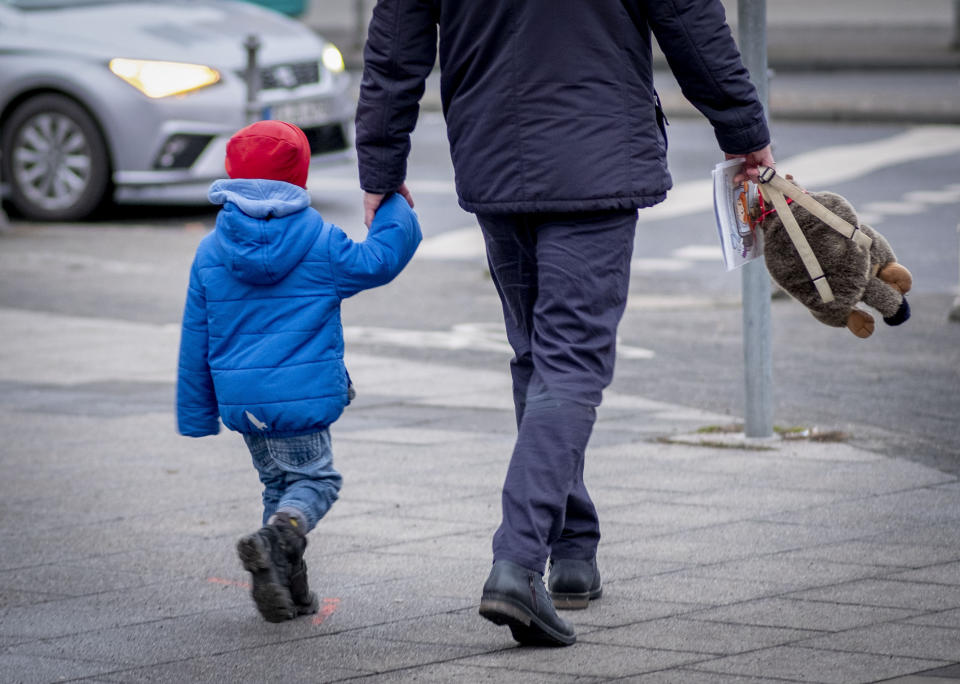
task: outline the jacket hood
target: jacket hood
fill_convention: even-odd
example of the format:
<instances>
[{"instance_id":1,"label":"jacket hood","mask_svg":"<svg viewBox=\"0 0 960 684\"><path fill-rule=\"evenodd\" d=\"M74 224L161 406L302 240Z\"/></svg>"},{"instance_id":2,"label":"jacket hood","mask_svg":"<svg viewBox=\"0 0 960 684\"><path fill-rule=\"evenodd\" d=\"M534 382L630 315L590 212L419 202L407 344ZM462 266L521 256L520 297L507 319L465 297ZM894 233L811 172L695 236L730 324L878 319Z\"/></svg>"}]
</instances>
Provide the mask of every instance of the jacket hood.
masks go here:
<instances>
[{"instance_id":1,"label":"jacket hood","mask_svg":"<svg viewBox=\"0 0 960 684\"><path fill-rule=\"evenodd\" d=\"M284 278L303 258L317 240L322 226L322 220L310 221L308 211L310 200L306 190L286 182L260 179L215 180L209 191L209 198L213 203L224 205L216 220L216 242L218 251L225 266L234 277L242 281L259 285L275 283Z\"/></svg>"}]
</instances>

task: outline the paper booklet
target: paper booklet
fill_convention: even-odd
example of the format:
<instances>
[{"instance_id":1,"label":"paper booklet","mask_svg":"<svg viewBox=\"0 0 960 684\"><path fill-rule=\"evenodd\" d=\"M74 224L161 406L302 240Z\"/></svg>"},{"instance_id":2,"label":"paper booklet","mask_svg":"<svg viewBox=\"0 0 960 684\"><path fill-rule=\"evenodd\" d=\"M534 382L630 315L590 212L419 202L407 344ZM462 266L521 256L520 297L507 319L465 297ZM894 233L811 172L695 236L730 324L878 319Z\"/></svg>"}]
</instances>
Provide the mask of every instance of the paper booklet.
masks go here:
<instances>
[{"instance_id":1,"label":"paper booklet","mask_svg":"<svg viewBox=\"0 0 960 684\"><path fill-rule=\"evenodd\" d=\"M762 236L759 230L755 231L751 229L747 214L749 207L754 207L758 202L758 189L754 183L734 183L733 178L742 169L743 159L731 159L717 164L713 171L714 209L724 262L727 271L735 270L752 260L762 256Z\"/></svg>"}]
</instances>

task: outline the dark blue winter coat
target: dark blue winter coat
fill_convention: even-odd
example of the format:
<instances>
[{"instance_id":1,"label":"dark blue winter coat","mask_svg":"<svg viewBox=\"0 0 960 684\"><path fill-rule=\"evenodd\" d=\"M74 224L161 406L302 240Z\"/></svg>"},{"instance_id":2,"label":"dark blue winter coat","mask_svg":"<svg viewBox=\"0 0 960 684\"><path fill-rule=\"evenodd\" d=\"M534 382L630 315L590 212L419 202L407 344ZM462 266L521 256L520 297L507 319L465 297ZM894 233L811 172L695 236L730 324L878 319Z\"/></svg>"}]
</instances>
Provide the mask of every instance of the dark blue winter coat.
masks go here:
<instances>
[{"instance_id":1,"label":"dark blue winter coat","mask_svg":"<svg viewBox=\"0 0 960 684\"><path fill-rule=\"evenodd\" d=\"M178 428L181 434L197 437L219 432L218 415L229 429L281 437L317 431L333 424L348 403L349 378L343 361L344 347L339 302L359 291L388 283L407 265L422 237L417 218L404 199L395 195L384 202L371 225L365 242L354 242L338 227L326 222L309 205L309 194L297 185L272 180L220 180L211 185L210 199L223 206L217 217L215 230L201 241L193 263L183 319L177 390Z\"/></svg>"},{"instance_id":2,"label":"dark blue winter coat","mask_svg":"<svg viewBox=\"0 0 960 684\"><path fill-rule=\"evenodd\" d=\"M721 150L738 155L760 149L770 142L761 106L731 35L720 0L379 0L374 10L364 55L365 65L356 120L361 187L370 192L392 192L405 180L407 155L425 79L434 65L439 40L441 95L461 207L478 214L639 208L661 201L672 182L666 166L666 140L653 86L651 28L687 98L712 122Z\"/></svg>"}]
</instances>

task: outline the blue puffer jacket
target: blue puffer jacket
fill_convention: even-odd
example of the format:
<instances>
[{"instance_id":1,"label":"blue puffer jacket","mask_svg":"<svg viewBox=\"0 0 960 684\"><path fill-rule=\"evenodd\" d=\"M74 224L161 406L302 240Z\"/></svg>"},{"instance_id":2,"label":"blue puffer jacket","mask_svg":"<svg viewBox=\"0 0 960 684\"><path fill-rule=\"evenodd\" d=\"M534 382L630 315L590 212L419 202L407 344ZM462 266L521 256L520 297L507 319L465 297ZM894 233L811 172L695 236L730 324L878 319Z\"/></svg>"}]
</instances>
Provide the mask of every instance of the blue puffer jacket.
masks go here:
<instances>
[{"instance_id":1,"label":"blue puffer jacket","mask_svg":"<svg viewBox=\"0 0 960 684\"><path fill-rule=\"evenodd\" d=\"M313 432L331 425L348 405L349 377L343 362L344 345L340 313L341 299L391 281L411 259L422 236L417 218L404 199L393 195L379 209L364 242L354 242L339 227L325 222L310 206L306 190L286 182L265 180L219 180L210 187L210 200L223 206L216 219L216 229L200 242L192 268L183 320L177 388L177 415L180 434L197 437L219 432L218 415L230 430L281 437Z\"/></svg>"}]
</instances>

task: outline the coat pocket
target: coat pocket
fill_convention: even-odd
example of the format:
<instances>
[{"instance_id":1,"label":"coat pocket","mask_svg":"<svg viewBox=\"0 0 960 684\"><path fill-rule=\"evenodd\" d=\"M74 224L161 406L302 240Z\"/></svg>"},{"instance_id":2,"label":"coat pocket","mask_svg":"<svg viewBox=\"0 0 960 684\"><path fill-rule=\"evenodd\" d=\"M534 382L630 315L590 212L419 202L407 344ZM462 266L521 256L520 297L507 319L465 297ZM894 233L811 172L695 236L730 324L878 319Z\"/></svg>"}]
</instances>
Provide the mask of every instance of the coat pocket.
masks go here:
<instances>
[{"instance_id":1,"label":"coat pocket","mask_svg":"<svg viewBox=\"0 0 960 684\"><path fill-rule=\"evenodd\" d=\"M668 126L669 122L663 110L661 101L658 94L654 90L654 101L656 121L660 136L662 140L664 151L668 150L668 139L666 131L666 126Z\"/></svg>"}]
</instances>

